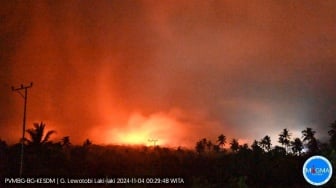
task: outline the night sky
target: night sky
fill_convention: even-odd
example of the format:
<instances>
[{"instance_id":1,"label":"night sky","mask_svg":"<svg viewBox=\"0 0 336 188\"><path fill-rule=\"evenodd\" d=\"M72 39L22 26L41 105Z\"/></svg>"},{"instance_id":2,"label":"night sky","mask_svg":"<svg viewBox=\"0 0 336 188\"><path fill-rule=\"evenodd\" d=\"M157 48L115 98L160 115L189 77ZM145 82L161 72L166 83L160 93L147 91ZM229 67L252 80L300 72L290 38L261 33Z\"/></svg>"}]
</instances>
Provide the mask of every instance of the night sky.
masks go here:
<instances>
[{"instance_id":1,"label":"night sky","mask_svg":"<svg viewBox=\"0 0 336 188\"><path fill-rule=\"evenodd\" d=\"M57 142L64 136L69 136L73 143L81 143L88 137L95 143L107 144L111 143L132 144L148 143L148 139L158 139L161 145L193 147L196 141L204 137L214 140L222 133L229 138L238 138L242 144L270 134L273 144L277 144L278 134L287 127L294 137L301 137L301 131L307 127L314 128L319 139L326 140L329 126L336 118L336 1L294 1L290 0L272 1L183 1L179 0L153 1L112 1L3 1L0 7L0 138L10 142L19 142L22 129L23 99L16 93L11 91L11 87L34 82L33 87L28 91L27 122L28 129L35 122L45 122L48 128L58 131L52 138Z\"/></svg>"}]
</instances>

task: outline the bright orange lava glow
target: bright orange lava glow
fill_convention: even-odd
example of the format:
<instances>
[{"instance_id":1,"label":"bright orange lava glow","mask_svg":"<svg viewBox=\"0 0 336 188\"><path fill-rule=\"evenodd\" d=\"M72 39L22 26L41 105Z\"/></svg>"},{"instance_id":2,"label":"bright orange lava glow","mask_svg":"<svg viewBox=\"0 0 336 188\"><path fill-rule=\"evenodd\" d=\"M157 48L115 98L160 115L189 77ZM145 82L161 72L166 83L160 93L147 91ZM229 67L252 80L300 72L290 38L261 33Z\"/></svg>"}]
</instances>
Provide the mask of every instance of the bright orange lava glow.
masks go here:
<instances>
[{"instance_id":1,"label":"bright orange lava glow","mask_svg":"<svg viewBox=\"0 0 336 188\"><path fill-rule=\"evenodd\" d=\"M138 145L150 145L149 141L149 137L148 133L144 132L128 132L130 133L120 134L119 137L118 141L125 144Z\"/></svg>"},{"instance_id":2,"label":"bright orange lava glow","mask_svg":"<svg viewBox=\"0 0 336 188\"><path fill-rule=\"evenodd\" d=\"M107 144L136 145L172 147L176 147L180 146L185 147L194 148L196 141L204 137L215 141L219 133L217 131L221 132L220 129L219 124L213 123L213 124L205 122L199 123L191 123L182 121L177 117L181 117L178 113L174 112L163 113L163 111L146 116L140 113L133 113L128 117L126 122L113 123L113 122L108 123L109 125L96 126L91 132L92 133L91 138L94 138L93 142L98 143ZM213 127L213 129L208 129L209 127Z\"/></svg>"},{"instance_id":3,"label":"bright orange lava glow","mask_svg":"<svg viewBox=\"0 0 336 188\"><path fill-rule=\"evenodd\" d=\"M186 137L185 125L178 122L175 118L168 115L162 113L158 113L148 116L144 116L139 113L134 113L129 117L128 121L123 125L105 126L98 129L103 129L107 131L102 135L97 132L93 132L94 137L97 138L100 134L100 141L104 143L127 145L165 146L170 146L189 145L184 138Z\"/></svg>"},{"instance_id":4,"label":"bright orange lava glow","mask_svg":"<svg viewBox=\"0 0 336 188\"><path fill-rule=\"evenodd\" d=\"M174 120L160 114L156 114L149 117L145 117L140 114L133 114L128 121L127 125L117 131L112 131L111 135L112 134L117 136L115 142L122 144L133 145L145 145L149 146L154 145L164 145L168 144L166 140L171 140L174 134L176 135L179 131L173 131L173 127L178 127L178 123ZM172 131L168 131L169 128Z\"/></svg>"}]
</instances>

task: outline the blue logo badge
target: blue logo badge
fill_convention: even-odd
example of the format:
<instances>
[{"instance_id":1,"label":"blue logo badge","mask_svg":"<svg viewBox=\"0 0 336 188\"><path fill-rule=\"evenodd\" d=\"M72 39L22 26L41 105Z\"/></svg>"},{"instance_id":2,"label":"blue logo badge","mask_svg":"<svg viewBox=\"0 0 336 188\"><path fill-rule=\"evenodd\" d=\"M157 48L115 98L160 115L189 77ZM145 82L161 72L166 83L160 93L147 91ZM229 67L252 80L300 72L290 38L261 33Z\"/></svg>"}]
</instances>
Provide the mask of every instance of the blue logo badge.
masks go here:
<instances>
[{"instance_id":1,"label":"blue logo badge","mask_svg":"<svg viewBox=\"0 0 336 188\"><path fill-rule=\"evenodd\" d=\"M306 181L311 184L317 186L319 186L325 184L331 179L332 175L332 166L329 160L326 158L322 156L313 156L306 160L306 161L303 166L303 175Z\"/></svg>"}]
</instances>

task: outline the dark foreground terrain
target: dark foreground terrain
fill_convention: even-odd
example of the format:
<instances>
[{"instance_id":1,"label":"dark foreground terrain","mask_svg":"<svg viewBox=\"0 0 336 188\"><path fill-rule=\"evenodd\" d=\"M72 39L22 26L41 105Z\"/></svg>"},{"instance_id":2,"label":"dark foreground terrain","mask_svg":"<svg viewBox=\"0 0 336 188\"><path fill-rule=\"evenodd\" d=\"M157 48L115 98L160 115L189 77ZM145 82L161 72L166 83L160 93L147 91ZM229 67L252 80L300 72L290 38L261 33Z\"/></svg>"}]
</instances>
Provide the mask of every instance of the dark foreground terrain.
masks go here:
<instances>
[{"instance_id":1,"label":"dark foreground terrain","mask_svg":"<svg viewBox=\"0 0 336 188\"><path fill-rule=\"evenodd\" d=\"M113 180L123 183L121 187L149 187L154 186L163 187L174 187L178 186L189 187L309 187L303 178L302 173L302 165L309 155L305 154L300 156L287 153L280 149L273 149L268 152L261 150L254 150L242 147L233 153L225 150L216 151L204 149L201 153L181 148L175 149L139 146L135 147L119 146L104 146L94 145L74 146L49 143L42 146L26 146L24 161L23 177L32 177L65 178L64 181L85 181L77 179L84 178L91 178L91 180L96 182L95 186L102 185L106 185L108 178L125 178ZM3 184L6 178L19 177L20 159L20 154L21 144L10 146L2 145L1 152L1 183ZM324 155L331 159L335 159L336 155L335 150L325 150ZM336 182L334 177L325 187L331 187ZM104 183L98 184L99 181ZM86 184L79 184L83 186Z\"/></svg>"}]
</instances>

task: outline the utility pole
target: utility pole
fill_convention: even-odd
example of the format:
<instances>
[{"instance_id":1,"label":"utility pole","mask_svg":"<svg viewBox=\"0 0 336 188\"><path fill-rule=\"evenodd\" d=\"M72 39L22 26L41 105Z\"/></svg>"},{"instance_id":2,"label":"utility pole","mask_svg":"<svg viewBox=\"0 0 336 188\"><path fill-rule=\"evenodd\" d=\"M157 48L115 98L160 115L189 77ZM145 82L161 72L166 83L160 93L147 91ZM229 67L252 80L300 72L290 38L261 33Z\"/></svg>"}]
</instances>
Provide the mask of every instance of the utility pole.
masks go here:
<instances>
[{"instance_id":1,"label":"utility pole","mask_svg":"<svg viewBox=\"0 0 336 188\"><path fill-rule=\"evenodd\" d=\"M32 87L33 83L31 81L30 85L26 86L25 87L22 83L21 86L22 87L14 88L12 85L12 91L15 91L19 93L24 99L24 105L23 122L22 136L21 143L21 153L20 170L20 177L22 177L23 168L23 164L24 148L25 133L26 115L27 96L28 93L27 90ZM24 90L24 94L21 93L21 90Z\"/></svg>"},{"instance_id":2,"label":"utility pole","mask_svg":"<svg viewBox=\"0 0 336 188\"><path fill-rule=\"evenodd\" d=\"M155 139L148 139L148 142L153 142L153 145L155 148L156 142L159 140Z\"/></svg>"}]
</instances>

